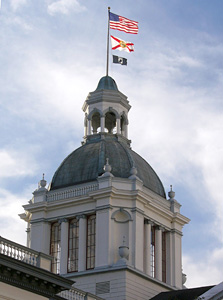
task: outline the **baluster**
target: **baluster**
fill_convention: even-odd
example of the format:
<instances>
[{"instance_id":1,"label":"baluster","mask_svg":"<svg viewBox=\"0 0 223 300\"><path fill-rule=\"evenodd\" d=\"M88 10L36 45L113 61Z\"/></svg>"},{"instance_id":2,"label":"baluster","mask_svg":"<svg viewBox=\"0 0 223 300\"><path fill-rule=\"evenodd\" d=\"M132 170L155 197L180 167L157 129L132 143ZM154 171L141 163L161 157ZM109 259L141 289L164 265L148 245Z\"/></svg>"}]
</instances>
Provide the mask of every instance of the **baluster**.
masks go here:
<instances>
[{"instance_id":1,"label":"baluster","mask_svg":"<svg viewBox=\"0 0 223 300\"><path fill-rule=\"evenodd\" d=\"M22 262L25 258L25 254L22 250L22 249L19 248L19 254L20 252L19 260L22 260Z\"/></svg>"},{"instance_id":2,"label":"baluster","mask_svg":"<svg viewBox=\"0 0 223 300\"><path fill-rule=\"evenodd\" d=\"M29 264L30 264L29 260L29 256L27 251L24 251L24 261Z\"/></svg>"},{"instance_id":3,"label":"baluster","mask_svg":"<svg viewBox=\"0 0 223 300\"><path fill-rule=\"evenodd\" d=\"M5 244L3 244L3 254L5 254Z\"/></svg>"},{"instance_id":4,"label":"baluster","mask_svg":"<svg viewBox=\"0 0 223 300\"><path fill-rule=\"evenodd\" d=\"M35 267L36 263L36 258L35 254L33 255L32 256L32 265L34 265Z\"/></svg>"},{"instance_id":5,"label":"baluster","mask_svg":"<svg viewBox=\"0 0 223 300\"><path fill-rule=\"evenodd\" d=\"M34 265L34 256L29 252L28 251L29 260L29 264Z\"/></svg>"},{"instance_id":6,"label":"baluster","mask_svg":"<svg viewBox=\"0 0 223 300\"><path fill-rule=\"evenodd\" d=\"M10 252L9 246L10 245L6 244L6 250L7 248L6 252L7 250L6 255L9 256L9 250Z\"/></svg>"},{"instance_id":7,"label":"baluster","mask_svg":"<svg viewBox=\"0 0 223 300\"><path fill-rule=\"evenodd\" d=\"M17 247L17 253L15 258L19 260L19 249Z\"/></svg>"},{"instance_id":8,"label":"baluster","mask_svg":"<svg viewBox=\"0 0 223 300\"><path fill-rule=\"evenodd\" d=\"M17 257L17 247L15 247L14 256L15 260Z\"/></svg>"}]
</instances>

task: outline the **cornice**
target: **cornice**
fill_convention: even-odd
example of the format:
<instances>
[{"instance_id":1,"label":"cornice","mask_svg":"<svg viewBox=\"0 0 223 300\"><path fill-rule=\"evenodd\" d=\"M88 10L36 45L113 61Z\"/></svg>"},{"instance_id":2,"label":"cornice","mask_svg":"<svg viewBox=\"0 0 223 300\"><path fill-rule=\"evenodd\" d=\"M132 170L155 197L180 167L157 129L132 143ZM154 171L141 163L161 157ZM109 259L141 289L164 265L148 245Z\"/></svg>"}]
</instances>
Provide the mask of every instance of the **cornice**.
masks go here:
<instances>
[{"instance_id":1,"label":"cornice","mask_svg":"<svg viewBox=\"0 0 223 300\"><path fill-rule=\"evenodd\" d=\"M34 266L25 263L4 255L0 254L0 281L37 294L47 297L55 297L52 299L61 299L61 297L56 298L56 294L65 289L69 289L73 283L73 281L66 279L55 274Z\"/></svg>"}]
</instances>

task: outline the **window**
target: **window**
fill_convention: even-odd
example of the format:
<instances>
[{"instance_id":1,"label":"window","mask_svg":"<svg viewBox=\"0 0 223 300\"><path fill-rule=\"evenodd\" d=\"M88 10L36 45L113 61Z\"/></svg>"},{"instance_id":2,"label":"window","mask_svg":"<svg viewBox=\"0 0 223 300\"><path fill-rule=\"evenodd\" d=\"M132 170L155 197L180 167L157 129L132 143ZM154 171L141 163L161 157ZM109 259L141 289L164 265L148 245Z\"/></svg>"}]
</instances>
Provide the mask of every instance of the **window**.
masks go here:
<instances>
[{"instance_id":1,"label":"window","mask_svg":"<svg viewBox=\"0 0 223 300\"><path fill-rule=\"evenodd\" d=\"M50 249L50 253L53 257L53 259L51 267L53 273L59 274L60 272L60 262L61 244L61 226L58 221L57 223L53 223L51 227L51 238Z\"/></svg>"},{"instance_id":2,"label":"window","mask_svg":"<svg viewBox=\"0 0 223 300\"><path fill-rule=\"evenodd\" d=\"M89 269L93 269L95 266L95 253L96 235L96 215L92 215L87 218L87 263L86 268Z\"/></svg>"},{"instance_id":3,"label":"window","mask_svg":"<svg viewBox=\"0 0 223 300\"><path fill-rule=\"evenodd\" d=\"M79 241L79 221L75 218L76 219L72 219L69 223L69 232L68 251L68 272L74 272L78 271L78 259Z\"/></svg>"},{"instance_id":4,"label":"window","mask_svg":"<svg viewBox=\"0 0 223 300\"><path fill-rule=\"evenodd\" d=\"M162 281L165 282L166 282L166 232L162 232Z\"/></svg>"},{"instance_id":5,"label":"window","mask_svg":"<svg viewBox=\"0 0 223 300\"><path fill-rule=\"evenodd\" d=\"M113 133L113 134L118 130L114 130L116 129L116 117L114 113L112 112L107 112L105 115L105 129L107 129L108 133Z\"/></svg>"},{"instance_id":6,"label":"window","mask_svg":"<svg viewBox=\"0 0 223 300\"><path fill-rule=\"evenodd\" d=\"M151 259L150 257L151 271L151 276L154 277L155 277L155 228L153 225L151 228L151 242L150 251Z\"/></svg>"}]
</instances>

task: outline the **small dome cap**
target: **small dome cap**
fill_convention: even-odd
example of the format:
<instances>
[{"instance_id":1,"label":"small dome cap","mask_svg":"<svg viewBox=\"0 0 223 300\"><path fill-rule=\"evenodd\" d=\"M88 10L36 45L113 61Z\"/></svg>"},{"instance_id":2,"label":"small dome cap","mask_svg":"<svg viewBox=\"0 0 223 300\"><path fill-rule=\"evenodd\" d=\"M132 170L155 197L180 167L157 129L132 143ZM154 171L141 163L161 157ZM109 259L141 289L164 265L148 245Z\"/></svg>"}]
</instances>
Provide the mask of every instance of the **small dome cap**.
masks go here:
<instances>
[{"instance_id":1,"label":"small dome cap","mask_svg":"<svg viewBox=\"0 0 223 300\"><path fill-rule=\"evenodd\" d=\"M112 77L108 76L105 76L101 78L96 89L96 91L99 90L103 90L101 89L108 90L114 90L118 91L118 89L117 85L115 81Z\"/></svg>"}]
</instances>

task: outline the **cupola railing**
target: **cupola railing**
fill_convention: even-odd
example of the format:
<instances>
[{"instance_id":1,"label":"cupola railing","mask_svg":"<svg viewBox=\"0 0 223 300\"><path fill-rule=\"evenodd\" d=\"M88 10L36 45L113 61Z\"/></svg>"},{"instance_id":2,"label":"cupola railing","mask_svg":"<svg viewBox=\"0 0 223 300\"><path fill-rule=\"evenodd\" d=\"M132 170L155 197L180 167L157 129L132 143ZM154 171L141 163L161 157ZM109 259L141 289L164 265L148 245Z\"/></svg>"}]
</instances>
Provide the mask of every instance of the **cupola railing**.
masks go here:
<instances>
[{"instance_id":1,"label":"cupola railing","mask_svg":"<svg viewBox=\"0 0 223 300\"><path fill-rule=\"evenodd\" d=\"M52 202L50 201L55 201L60 200L67 199L84 195L88 194L88 193L99 189L98 183L95 183L93 184L81 186L67 190L61 191L50 191L47 195L47 201Z\"/></svg>"}]
</instances>

